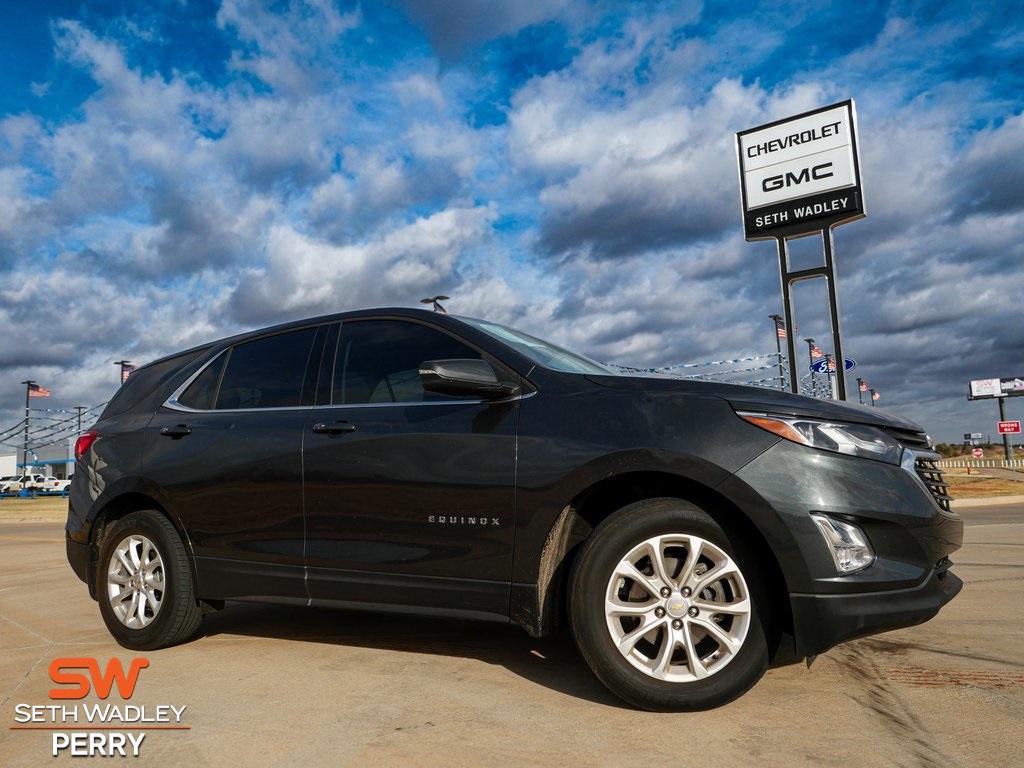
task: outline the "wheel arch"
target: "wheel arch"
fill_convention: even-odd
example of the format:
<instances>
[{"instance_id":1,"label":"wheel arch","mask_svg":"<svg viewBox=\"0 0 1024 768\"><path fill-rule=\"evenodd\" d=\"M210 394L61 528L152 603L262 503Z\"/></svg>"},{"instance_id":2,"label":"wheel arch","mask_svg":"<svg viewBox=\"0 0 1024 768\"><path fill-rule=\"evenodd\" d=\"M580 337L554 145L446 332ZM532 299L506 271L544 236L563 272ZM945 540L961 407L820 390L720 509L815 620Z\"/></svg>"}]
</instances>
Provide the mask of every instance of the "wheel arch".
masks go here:
<instances>
[{"instance_id":1,"label":"wheel arch","mask_svg":"<svg viewBox=\"0 0 1024 768\"><path fill-rule=\"evenodd\" d=\"M736 502L721 492L693 478L657 471L632 471L606 477L582 490L565 506L551 527L541 553L536 585L531 585L533 604L530 610L521 605L516 611L517 597L513 596L513 619L535 636L547 635L565 625L565 607L569 573L579 548L596 526L623 507L634 502L656 498L672 498L691 503L702 509L747 551L756 557L756 565L765 584L770 603L767 617L772 623L771 631L780 646L781 635L793 633L793 624L788 588L781 564L758 525Z\"/></svg>"},{"instance_id":2,"label":"wheel arch","mask_svg":"<svg viewBox=\"0 0 1024 768\"><path fill-rule=\"evenodd\" d=\"M96 580L99 556L106 535L119 520L134 512L151 511L160 514L171 523L185 548L193 582L198 587L198 577L194 560L192 543L180 521L154 496L138 490L125 492L106 501L96 515L91 527L90 546L90 557L87 582L90 595L95 601L98 595Z\"/></svg>"}]
</instances>

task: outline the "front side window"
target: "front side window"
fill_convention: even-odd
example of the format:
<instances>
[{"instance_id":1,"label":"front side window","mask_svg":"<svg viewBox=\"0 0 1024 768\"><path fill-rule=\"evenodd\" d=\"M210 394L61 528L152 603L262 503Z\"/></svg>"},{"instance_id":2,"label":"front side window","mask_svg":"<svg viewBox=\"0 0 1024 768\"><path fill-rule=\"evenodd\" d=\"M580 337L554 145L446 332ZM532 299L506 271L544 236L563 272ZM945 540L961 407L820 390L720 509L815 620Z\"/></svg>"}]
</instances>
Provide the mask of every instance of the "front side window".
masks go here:
<instances>
[{"instance_id":1,"label":"front side window","mask_svg":"<svg viewBox=\"0 0 1024 768\"><path fill-rule=\"evenodd\" d=\"M424 391L419 376L420 365L427 360L454 359L481 359L480 353L445 333L417 323L389 320L346 321L342 327L337 346L332 402L336 405L404 402L408 403L458 399L453 397Z\"/></svg>"}]
</instances>

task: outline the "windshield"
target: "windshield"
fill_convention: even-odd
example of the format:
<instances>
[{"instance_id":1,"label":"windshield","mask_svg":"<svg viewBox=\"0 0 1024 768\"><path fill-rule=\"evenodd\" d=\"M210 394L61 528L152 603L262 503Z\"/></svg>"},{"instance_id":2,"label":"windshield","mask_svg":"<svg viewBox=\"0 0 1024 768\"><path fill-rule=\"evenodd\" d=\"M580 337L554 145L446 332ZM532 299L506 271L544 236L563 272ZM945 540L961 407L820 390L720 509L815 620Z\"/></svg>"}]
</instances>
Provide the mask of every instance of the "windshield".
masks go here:
<instances>
[{"instance_id":1,"label":"windshield","mask_svg":"<svg viewBox=\"0 0 1024 768\"><path fill-rule=\"evenodd\" d=\"M613 372L601 364L583 356L569 351L527 334L497 324L475 319L460 317L459 319L497 339L529 359L544 367L562 372L572 373L607 375Z\"/></svg>"}]
</instances>

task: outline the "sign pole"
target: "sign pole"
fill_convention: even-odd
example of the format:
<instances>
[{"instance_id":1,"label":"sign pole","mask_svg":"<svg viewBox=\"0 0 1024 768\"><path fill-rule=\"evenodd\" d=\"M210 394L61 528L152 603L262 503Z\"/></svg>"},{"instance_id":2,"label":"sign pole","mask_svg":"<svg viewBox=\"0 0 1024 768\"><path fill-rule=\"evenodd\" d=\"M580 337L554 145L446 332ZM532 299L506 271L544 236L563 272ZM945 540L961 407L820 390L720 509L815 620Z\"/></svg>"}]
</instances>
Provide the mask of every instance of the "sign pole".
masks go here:
<instances>
[{"instance_id":1,"label":"sign pole","mask_svg":"<svg viewBox=\"0 0 1024 768\"><path fill-rule=\"evenodd\" d=\"M845 369L845 358L842 348L840 322L840 318L834 261L834 246L832 228L822 230L822 235L824 246L826 279L828 284L829 304L831 315L831 325L834 357L837 362L836 369L836 387L838 391L838 400L843 401L847 400Z\"/></svg>"},{"instance_id":2,"label":"sign pole","mask_svg":"<svg viewBox=\"0 0 1024 768\"><path fill-rule=\"evenodd\" d=\"M1003 438L1005 456L1007 463L1013 460L1013 453L1009 433L1004 433ZM1003 422L1007 421L1005 406L1005 396L997 398L999 405L999 420Z\"/></svg>"},{"instance_id":3,"label":"sign pole","mask_svg":"<svg viewBox=\"0 0 1024 768\"><path fill-rule=\"evenodd\" d=\"M827 282L833 352L837 362L835 374L836 380L832 398L846 401L845 357L842 350L840 321L833 255L832 233L830 229L822 229L820 234L824 243L824 265L790 272L788 266L787 241L785 237L777 237L779 260L787 327L792 329L792 288L795 283L805 280L824 277ZM798 381L795 360L795 349L791 333L786 335L790 354L790 371L792 391L797 392ZM812 340L808 345L813 346ZM812 370L812 383L814 378Z\"/></svg>"},{"instance_id":4,"label":"sign pole","mask_svg":"<svg viewBox=\"0 0 1024 768\"><path fill-rule=\"evenodd\" d=\"M790 393L799 394L799 381L795 343L795 325L793 317L793 311L791 289L791 285L787 280L788 273L787 266L788 257L787 250L787 243L785 237L777 237L777 241L780 270L783 286L783 297L785 321L787 332L787 347L790 378Z\"/></svg>"}]
</instances>

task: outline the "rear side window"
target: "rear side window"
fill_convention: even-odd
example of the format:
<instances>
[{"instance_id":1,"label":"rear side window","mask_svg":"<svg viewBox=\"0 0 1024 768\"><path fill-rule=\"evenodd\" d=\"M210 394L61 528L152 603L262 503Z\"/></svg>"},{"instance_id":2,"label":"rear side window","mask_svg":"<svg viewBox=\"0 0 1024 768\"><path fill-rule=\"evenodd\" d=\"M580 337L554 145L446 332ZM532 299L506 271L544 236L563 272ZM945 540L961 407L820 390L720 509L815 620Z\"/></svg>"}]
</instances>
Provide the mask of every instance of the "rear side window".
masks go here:
<instances>
[{"instance_id":1,"label":"rear side window","mask_svg":"<svg viewBox=\"0 0 1024 768\"><path fill-rule=\"evenodd\" d=\"M213 363L206 367L182 395L178 398L178 402L184 406L198 410L212 410L216 401L217 391L228 355L224 352Z\"/></svg>"},{"instance_id":2,"label":"rear side window","mask_svg":"<svg viewBox=\"0 0 1024 768\"><path fill-rule=\"evenodd\" d=\"M424 392L418 370L423 361L441 359L481 359L480 353L441 331L415 323L392 320L348 321L342 325L336 356L333 395L333 403L337 405L406 402L410 403L458 399L451 396Z\"/></svg>"},{"instance_id":3,"label":"rear side window","mask_svg":"<svg viewBox=\"0 0 1024 768\"><path fill-rule=\"evenodd\" d=\"M258 339L237 345L222 354L207 367L177 399L181 405L199 410L223 410L296 407L303 404L303 393L310 369L311 354L318 331L317 327L312 327Z\"/></svg>"},{"instance_id":4,"label":"rear side window","mask_svg":"<svg viewBox=\"0 0 1024 768\"><path fill-rule=\"evenodd\" d=\"M123 384L102 413L101 418L107 418L128 411L157 389L168 382L170 378L176 374L206 350L198 349L147 365L133 372Z\"/></svg>"}]
</instances>

